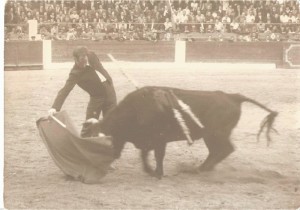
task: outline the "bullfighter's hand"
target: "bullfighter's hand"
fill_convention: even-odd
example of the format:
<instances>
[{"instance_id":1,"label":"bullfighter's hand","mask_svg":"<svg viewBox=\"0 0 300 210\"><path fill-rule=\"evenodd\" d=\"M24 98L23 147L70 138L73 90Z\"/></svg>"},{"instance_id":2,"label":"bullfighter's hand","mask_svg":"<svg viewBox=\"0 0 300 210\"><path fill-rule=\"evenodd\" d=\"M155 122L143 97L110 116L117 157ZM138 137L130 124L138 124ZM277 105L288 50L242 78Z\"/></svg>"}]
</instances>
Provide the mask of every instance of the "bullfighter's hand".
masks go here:
<instances>
[{"instance_id":1,"label":"bullfighter's hand","mask_svg":"<svg viewBox=\"0 0 300 210\"><path fill-rule=\"evenodd\" d=\"M52 108L49 110L48 109L48 113L51 117L52 116L57 112L56 109Z\"/></svg>"}]
</instances>

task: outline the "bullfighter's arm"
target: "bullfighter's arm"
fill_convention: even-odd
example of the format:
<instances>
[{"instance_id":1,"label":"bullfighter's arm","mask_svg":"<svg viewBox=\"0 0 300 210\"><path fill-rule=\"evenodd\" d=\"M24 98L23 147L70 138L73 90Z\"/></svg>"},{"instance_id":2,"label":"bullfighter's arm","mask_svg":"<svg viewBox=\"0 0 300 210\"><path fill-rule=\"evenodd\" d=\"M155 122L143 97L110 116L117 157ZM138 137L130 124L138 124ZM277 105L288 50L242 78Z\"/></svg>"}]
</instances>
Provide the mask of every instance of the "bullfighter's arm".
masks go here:
<instances>
[{"instance_id":1,"label":"bullfighter's arm","mask_svg":"<svg viewBox=\"0 0 300 210\"><path fill-rule=\"evenodd\" d=\"M61 111L60 110L65 100L69 94L76 84L77 83L77 79L76 76L71 73L70 73L68 78L63 88L59 91L53 104L52 107L53 108L57 111Z\"/></svg>"},{"instance_id":2,"label":"bullfighter's arm","mask_svg":"<svg viewBox=\"0 0 300 210\"><path fill-rule=\"evenodd\" d=\"M100 72L107 80L111 85L112 83L113 82L111 77L108 73L104 68L96 54L94 52L90 52L88 55L88 57L89 65L95 69L95 70Z\"/></svg>"}]
</instances>

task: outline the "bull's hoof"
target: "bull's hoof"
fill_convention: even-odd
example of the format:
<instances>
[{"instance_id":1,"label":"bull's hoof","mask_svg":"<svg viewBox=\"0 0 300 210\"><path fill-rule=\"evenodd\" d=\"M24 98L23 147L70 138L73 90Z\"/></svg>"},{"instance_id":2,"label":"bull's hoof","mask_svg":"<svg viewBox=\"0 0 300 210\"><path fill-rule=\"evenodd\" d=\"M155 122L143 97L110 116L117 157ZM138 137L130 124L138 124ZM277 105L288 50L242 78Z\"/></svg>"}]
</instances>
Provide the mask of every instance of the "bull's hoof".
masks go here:
<instances>
[{"instance_id":1,"label":"bull's hoof","mask_svg":"<svg viewBox=\"0 0 300 210\"><path fill-rule=\"evenodd\" d=\"M144 171L151 176L155 176L155 171L148 167L146 167L145 166Z\"/></svg>"},{"instance_id":2,"label":"bull's hoof","mask_svg":"<svg viewBox=\"0 0 300 210\"><path fill-rule=\"evenodd\" d=\"M148 167L146 167L145 166L144 171L151 176L156 178L160 180L161 178L162 180L163 174L163 173L155 171L152 169Z\"/></svg>"},{"instance_id":3,"label":"bull's hoof","mask_svg":"<svg viewBox=\"0 0 300 210\"><path fill-rule=\"evenodd\" d=\"M159 170L156 170L154 176L155 177L160 180L161 180L164 174L163 175L163 171Z\"/></svg>"},{"instance_id":4,"label":"bull's hoof","mask_svg":"<svg viewBox=\"0 0 300 210\"><path fill-rule=\"evenodd\" d=\"M164 175L160 174L155 173L154 176L155 177L160 180L161 180L163 176Z\"/></svg>"}]
</instances>

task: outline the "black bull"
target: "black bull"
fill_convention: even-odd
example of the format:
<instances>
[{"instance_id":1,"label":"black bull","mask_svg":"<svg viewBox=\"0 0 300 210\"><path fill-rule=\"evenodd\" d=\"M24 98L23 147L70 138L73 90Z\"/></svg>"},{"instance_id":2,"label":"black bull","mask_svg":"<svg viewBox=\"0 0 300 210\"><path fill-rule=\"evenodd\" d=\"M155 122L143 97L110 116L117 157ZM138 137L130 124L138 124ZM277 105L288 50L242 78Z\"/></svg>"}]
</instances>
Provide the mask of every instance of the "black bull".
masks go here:
<instances>
[{"instance_id":1,"label":"black bull","mask_svg":"<svg viewBox=\"0 0 300 210\"><path fill-rule=\"evenodd\" d=\"M140 149L144 170L148 173L157 177L161 178L163 174L163 161L167 142L182 140L187 138L183 131L182 127L178 121L174 116L174 109L179 111L189 131L190 136L192 140L203 138L206 145L209 151L209 155L200 167L201 170L212 170L218 163L224 159L234 151L234 147L230 141L230 137L232 130L237 124L241 115L241 106L242 102L250 102L271 113L266 117L261 126L258 136L266 126L266 135L269 143L270 140L269 133L277 113L273 111L256 101L239 94L229 94L219 91L204 91L186 90L164 87L144 87L129 94L101 121L91 126L93 131L97 134L102 133L107 136L111 136L116 154L116 158L119 158L125 143L130 142ZM177 101L182 100L192 111L204 127L201 128L182 108ZM147 157L150 150L154 150L156 162L156 171L152 170L148 163Z\"/></svg>"}]
</instances>

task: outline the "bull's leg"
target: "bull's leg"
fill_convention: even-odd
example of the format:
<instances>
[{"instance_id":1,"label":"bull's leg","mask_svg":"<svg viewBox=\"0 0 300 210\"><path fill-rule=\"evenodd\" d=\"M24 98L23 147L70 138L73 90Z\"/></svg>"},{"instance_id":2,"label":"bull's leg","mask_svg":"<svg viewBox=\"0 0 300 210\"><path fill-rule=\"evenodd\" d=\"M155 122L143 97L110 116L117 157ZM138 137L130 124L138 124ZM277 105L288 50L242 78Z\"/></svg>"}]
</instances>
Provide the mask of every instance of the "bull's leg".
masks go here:
<instances>
[{"instance_id":1,"label":"bull's leg","mask_svg":"<svg viewBox=\"0 0 300 210\"><path fill-rule=\"evenodd\" d=\"M204 137L204 140L208 148L209 152L209 154L207 158L204 162L200 167L201 172L202 171L208 171L213 170L216 165L228 156L234 151L234 148L228 137L224 137L211 136L207 137Z\"/></svg>"},{"instance_id":2,"label":"bull's leg","mask_svg":"<svg viewBox=\"0 0 300 210\"><path fill-rule=\"evenodd\" d=\"M155 176L159 179L161 179L163 175L163 161L165 154L166 147L166 143L160 143L155 149L156 168L155 172Z\"/></svg>"},{"instance_id":3,"label":"bull's leg","mask_svg":"<svg viewBox=\"0 0 300 210\"><path fill-rule=\"evenodd\" d=\"M154 172L152 168L151 167L148 162L148 158L149 150L144 149L142 150L141 151L141 156L142 160L143 168L145 172L152 176L154 175Z\"/></svg>"},{"instance_id":4,"label":"bull's leg","mask_svg":"<svg viewBox=\"0 0 300 210\"><path fill-rule=\"evenodd\" d=\"M215 165L217 164L226 158L234 151L234 147L230 141L230 139L225 139L227 140L223 140L220 145L218 154L217 155L215 161Z\"/></svg>"},{"instance_id":5,"label":"bull's leg","mask_svg":"<svg viewBox=\"0 0 300 210\"><path fill-rule=\"evenodd\" d=\"M214 139L212 135L206 135L208 136L204 136L204 141L208 149L209 153L208 157L206 159L200 167L199 169L202 171L208 171L213 169L212 165L217 153L216 148L216 146L218 142Z\"/></svg>"},{"instance_id":6,"label":"bull's leg","mask_svg":"<svg viewBox=\"0 0 300 210\"><path fill-rule=\"evenodd\" d=\"M209 152L209 154L205 161L203 163L199 168L200 171L209 171L213 169L212 164L214 158L214 154L211 152Z\"/></svg>"}]
</instances>

